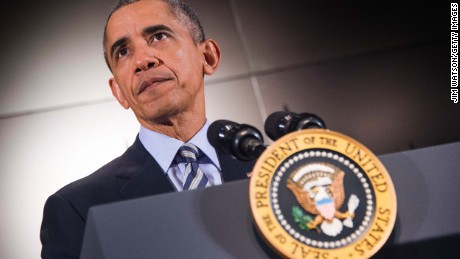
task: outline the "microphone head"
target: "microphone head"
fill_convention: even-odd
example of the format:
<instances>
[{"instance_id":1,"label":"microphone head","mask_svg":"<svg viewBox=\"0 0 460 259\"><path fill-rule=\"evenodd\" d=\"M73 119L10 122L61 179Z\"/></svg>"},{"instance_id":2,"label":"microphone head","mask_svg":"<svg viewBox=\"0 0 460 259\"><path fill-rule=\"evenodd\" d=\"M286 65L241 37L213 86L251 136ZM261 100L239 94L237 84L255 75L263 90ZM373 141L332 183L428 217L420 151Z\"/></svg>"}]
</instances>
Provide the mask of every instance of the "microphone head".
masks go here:
<instances>
[{"instance_id":1,"label":"microphone head","mask_svg":"<svg viewBox=\"0 0 460 259\"><path fill-rule=\"evenodd\" d=\"M269 115L265 122L264 127L265 132L270 139L275 140L289 133L289 129L292 122L294 118L293 113L289 112L282 111L278 111L273 113Z\"/></svg>"},{"instance_id":2,"label":"microphone head","mask_svg":"<svg viewBox=\"0 0 460 259\"><path fill-rule=\"evenodd\" d=\"M301 130L309 128L326 128L325 122L318 116L314 114L307 113L303 113L299 114L291 112L279 111L280 112L275 112L269 115L265 122L264 127L266 133L268 137L274 141L285 135L295 131Z\"/></svg>"},{"instance_id":3,"label":"microphone head","mask_svg":"<svg viewBox=\"0 0 460 259\"><path fill-rule=\"evenodd\" d=\"M252 147L255 147L256 144L263 145L263 137L259 130L252 126L245 124L240 124L226 120L219 120L212 123L209 128L207 133L208 139L212 146L218 150L231 155L240 160L249 161L257 158L257 155Z\"/></svg>"},{"instance_id":4,"label":"microphone head","mask_svg":"<svg viewBox=\"0 0 460 259\"><path fill-rule=\"evenodd\" d=\"M326 129L326 125L324 121L318 116L314 114L308 113L302 113L298 115L298 119L295 124L295 130L300 130L310 128L315 128Z\"/></svg>"},{"instance_id":5,"label":"microphone head","mask_svg":"<svg viewBox=\"0 0 460 259\"><path fill-rule=\"evenodd\" d=\"M235 134L235 131L239 128L239 124L228 120L217 120L210 125L208 129L207 136L210 143L213 147L224 152L224 153L231 154L231 136Z\"/></svg>"}]
</instances>

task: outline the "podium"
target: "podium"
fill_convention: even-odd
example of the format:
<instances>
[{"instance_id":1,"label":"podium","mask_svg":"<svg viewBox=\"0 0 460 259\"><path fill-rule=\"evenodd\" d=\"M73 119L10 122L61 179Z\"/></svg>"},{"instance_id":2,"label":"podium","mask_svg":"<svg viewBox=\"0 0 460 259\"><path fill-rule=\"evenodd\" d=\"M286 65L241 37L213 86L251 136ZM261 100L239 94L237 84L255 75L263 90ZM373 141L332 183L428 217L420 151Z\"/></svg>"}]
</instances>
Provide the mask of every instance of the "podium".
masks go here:
<instances>
[{"instance_id":1,"label":"podium","mask_svg":"<svg viewBox=\"0 0 460 259\"><path fill-rule=\"evenodd\" d=\"M248 193L249 179L203 189L178 193L171 193L97 206L90 209L88 216L82 249L81 258L250 258L280 258L263 240L252 221ZM396 190L398 202L398 214L395 226L389 240L373 258L441 258L452 257L458 253L460 237L460 142L450 144L380 156L379 158L388 170Z\"/></svg>"}]
</instances>

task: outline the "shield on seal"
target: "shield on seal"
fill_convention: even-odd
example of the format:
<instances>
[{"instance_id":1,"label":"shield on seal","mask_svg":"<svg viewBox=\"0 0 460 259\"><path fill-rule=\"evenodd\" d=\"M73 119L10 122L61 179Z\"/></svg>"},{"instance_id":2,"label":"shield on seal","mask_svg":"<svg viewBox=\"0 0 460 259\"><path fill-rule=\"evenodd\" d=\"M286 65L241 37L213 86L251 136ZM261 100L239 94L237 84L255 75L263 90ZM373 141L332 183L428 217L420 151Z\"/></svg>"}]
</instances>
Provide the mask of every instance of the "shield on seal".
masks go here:
<instances>
[{"instance_id":1,"label":"shield on seal","mask_svg":"<svg viewBox=\"0 0 460 259\"><path fill-rule=\"evenodd\" d=\"M325 198L316 202L316 207L318 211L321 215L322 216L328 220L330 220L334 217L335 211L335 205L333 199L329 198Z\"/></svg>"}]
</instances>

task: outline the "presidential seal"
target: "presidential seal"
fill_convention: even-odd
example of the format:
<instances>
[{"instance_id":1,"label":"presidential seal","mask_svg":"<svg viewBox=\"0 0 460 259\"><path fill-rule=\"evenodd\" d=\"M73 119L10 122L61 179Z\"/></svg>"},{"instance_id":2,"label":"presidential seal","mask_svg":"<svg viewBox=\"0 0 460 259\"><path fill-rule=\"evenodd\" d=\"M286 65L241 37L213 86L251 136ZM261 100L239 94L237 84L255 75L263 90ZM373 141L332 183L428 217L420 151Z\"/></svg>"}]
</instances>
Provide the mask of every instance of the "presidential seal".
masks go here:
<instances>
[{"instance_id":1,"label":"presidential seal","mask_svg":"<svg viewBox=\"0 0 460 259\"><path fill-rule=\"evenodd\" d=\"M396 217L396 196L393 184L387 171L374 154L354 139L333 131L320 129L308 129L289 134L274 142L259 158L254 168L250 182L250 203L253 219L260 233L272 248L285 257L294 258L369 258L381 248L388 238L393 228Z\"/></svg>"}]
</instances>

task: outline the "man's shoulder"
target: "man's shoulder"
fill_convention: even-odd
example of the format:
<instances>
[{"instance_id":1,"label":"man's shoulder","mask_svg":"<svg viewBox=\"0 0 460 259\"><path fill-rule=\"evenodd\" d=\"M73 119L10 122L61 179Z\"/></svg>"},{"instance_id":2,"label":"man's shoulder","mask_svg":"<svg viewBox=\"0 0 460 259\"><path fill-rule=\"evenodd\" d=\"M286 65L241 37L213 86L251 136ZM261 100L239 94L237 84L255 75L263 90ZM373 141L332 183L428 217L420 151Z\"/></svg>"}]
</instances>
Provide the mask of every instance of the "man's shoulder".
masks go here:
<instances>
[{"instance_id":1,"label":"man's shoulder","mask_svg":"<svg viewBox=\"0 0 460 259\"><path fill-rule=\"evenodd\" d=\"M75 203L83 206L106 203L118 200L122 198L118 195L118 190L123 183L123 177L126 172L133 168L142 164L147 154L139 144L137 140L133 145L126 150L123 154L100 168L91 174L87 176L68 184L60 189L54 194L62 197L71 203Z\"/></svg>"},{"instance_id":2,"label":"man's shoulder","mask_svg":"<svg viewBox=\"0 0 460 259\"><path fill-rule=\"evenodd\" d=\"M82 192L95 191L101 191L107 187L112 183L111 179L115 177L117 171L122 163L122 156L116 158L110 162L106 164L94 172L82 178L72 182L63 187L55 193L65 196L74 195L72 194L82 195Z\"/></svg>"},{"instance_id":3,"label":"man's shoulder","mask_svg":"<svg viewBox=\"0 0 460 259\"><path fill-rule=\"evenodd\" d=\"M64 200L78 211L81 216L85 217L88 209L92 206L116 201L120 199L117 194L116 189L116 183L115 174L121 162L121 157L118 157L91 174L68 184L60 189L54 194L51 196L57 196Z\"/></svg>"},{"instance_id":4,"label":"man's shoulder","mask_svg":"<svg viewBox=\"0 0 460 259\"><path fill-rule=\"evenodd\" d=\"M130 172L134 172L137 164L142 164L146 157L145 153L136 141L124 154L108 163L93 173L83 178L73 182L65 186L49 197L45 203L40 236L43 246L42 255L44 258L53 257L51 258L63 257L61 253L58 257L59 252L65 251L71 253L77 257L81 246L81 242L83 235L84 226L89 209L92 206L116 202L124 199L118 192L125 182L122 176L126 176Z\"/></svg>"}]
</instances>

